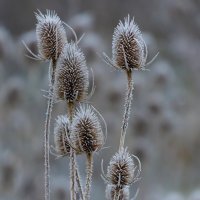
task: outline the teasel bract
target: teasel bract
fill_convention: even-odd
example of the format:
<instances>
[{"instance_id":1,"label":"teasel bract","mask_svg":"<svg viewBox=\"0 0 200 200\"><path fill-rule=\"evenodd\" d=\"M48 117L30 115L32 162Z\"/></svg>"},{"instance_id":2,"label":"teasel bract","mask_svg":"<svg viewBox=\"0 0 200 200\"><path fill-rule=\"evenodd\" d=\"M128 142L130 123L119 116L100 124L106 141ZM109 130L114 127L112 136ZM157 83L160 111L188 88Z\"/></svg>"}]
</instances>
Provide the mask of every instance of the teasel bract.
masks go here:
<instances>
[{"instance_id":1,"label":"teasel bract","mask_svg":"<svg viewBox=\"0 0 200 200\"><path fill-rule=\"evenodd\" d=\"M72 142L77 150L75 151L80 151L86 154L87 159L87 163L86 174L87 172L85 191L84 198L87 200L91 199L90 198L90 191L92 178L93 170L93 153L101 149L105 142L105 136L102 130L100 120L98 116L97 115L96 110L90 106L80 106L80 108L76 110L76 112L72 125L72 131L71 138Z\"/></svg>"}]
</instances>

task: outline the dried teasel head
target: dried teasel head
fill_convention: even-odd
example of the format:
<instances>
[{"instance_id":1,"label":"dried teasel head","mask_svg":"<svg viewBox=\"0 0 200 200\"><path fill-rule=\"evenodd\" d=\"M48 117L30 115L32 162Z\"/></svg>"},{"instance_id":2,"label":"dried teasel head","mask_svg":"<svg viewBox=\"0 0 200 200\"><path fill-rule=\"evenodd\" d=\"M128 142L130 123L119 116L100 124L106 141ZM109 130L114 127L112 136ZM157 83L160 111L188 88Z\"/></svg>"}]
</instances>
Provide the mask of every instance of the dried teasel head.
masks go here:
<instances>
[{"instance_id":1,"label":"dried teasel head","mask_svg":"<svg viewBox=\"0 0 200 200\"><path fill-rule=\"evenodd\" d=\"M110 184L109 183L106 187L106 199L109 200L117 199L118 200L128 200L129 198L129 186L123 186L123 187Z\"/></svg>"},{"instance_id":2,"label":"dried teasel head","mask_svg":"<svg viewBox=\"0 0 200 200\"><path fill-rule=\"evenodd\" d=\"M66 38L66 34L62 22L58 16L54 11L49 11L48 9L46 14L43 14L39 11L36 15L37 22L36 27L36 33L38 46L39 52L39 57L46 60L51 60L56 61L60 54L67 39Z\"/></svg>"},{"instance_id":3,"label":"dried teasel head","mask_svg":"<svg viewBox=\"0 0 200 200\"><path fill-rule=\"evenodd\" d=\"M56 69L55 78L55 99L58 100L64 100L68 102L75 102L75 101L79 102L85 99L88 91L89 81L89 74L84 55L80 49L76 44L72 43L66 43L62 52L58 60Z\"/></svg>"},{"instance_id":4,"label":"dried teasel head","mask_svg":"<svg viewBox=\"0 0 200 200\"><path fill-rule=\"evenodd\" d=\"M140 162L138 158L137 159L138 163L139 161L139 169L137 174L135 173L136 169L136 166L132 157L127 151L127 149L122 149L114 155L111 160L108 167L107 172L106 181L107 179L108 183L118 186L122 186L129 185L137 181L139 176L140 170ZM135 155L134 158L136 158Z\"/></svg>"},{"instance_id":5,"label":"dried teasel head","mask_svg":"<svg viewBox=\"0 0 200 200\"><path fill-rule=\"evenodd\" d=\"M70 126L69 120L66 115L62 115L57 117L54 130L54 136L55 150L59 157L60 156L68 156L70 155L70 151L69 134L69 124Z\"/></svg>"},{"instance_id":6,"label":"dried teasel head","mask_svg":"<svg viewBox=\"0 0 200 200\"><path fill-rule=\"evenodd\" d=\"M103 145L105 141L104 135L101 126L99 119L93 109L89 106L84 106L86 107L80 107L76 112L72 125L72 131L71 138L72 142L74 145L78 150L87 154L100 150Z\"/></svg>"},{"instance_id":7,"label":"dried teasel head","mask_svg":"<svg viewBox=\"0 0 200 200\"><path fill-rule=\"evenodd\" d=\"M112 43L112 60L108 58L108 57L105 53L104 55L105 61L109 64L119 69L124 69L122 70L130 71L134 69L141 69L145 67L147 56L147 48L140 31L138 26L137 25L134 21L134 19L131 20L129 15L125 18L124 23L121 20L114 31Z\"/></svg>"},{"instance_id":8,"label":"dried teasel head","mask_svg":"<svg viewBox=\"0 0 200 200\"><path fill-rule=\"evenodd\" d=\"M125 19L123 24L121 20L115 29L114 31L112 45L113 60L114 64L120 68L127 70L138 69L144 66L146 62L146 54L147 54L146 50L146 46L141 33L138 26L135 24L134 19L130 20L129 14ZM126 65L127 62L127 67Z\"/></svg>"}]
</instances>

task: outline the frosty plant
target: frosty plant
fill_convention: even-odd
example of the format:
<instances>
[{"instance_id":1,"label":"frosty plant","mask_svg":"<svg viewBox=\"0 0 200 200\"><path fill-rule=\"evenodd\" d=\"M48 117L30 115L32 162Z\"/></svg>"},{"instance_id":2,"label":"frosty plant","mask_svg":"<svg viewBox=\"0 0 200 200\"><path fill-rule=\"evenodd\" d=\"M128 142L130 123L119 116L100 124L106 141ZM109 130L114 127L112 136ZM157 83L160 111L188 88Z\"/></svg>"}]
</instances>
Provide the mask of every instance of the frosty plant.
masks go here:
<instances>
[{"instance_id":1,"label":"frosty plant","mask_svg":"<svg viewBox=\"0 0 200 200\"><path fill-rule=\"evenodd\" d=\"M134 19L130 19L129 14L124 20L124 24L121 20L114 31L112 45L112 60L104 53L103 54L104 61L115 68L121 70L126 73L127 79L127 90L125 100L125 105L124 114L122 122L120 141L119 148L118 152L112 157L107 170L107 174L105 175L102 164L102 175L104 179L107 184L106 193L106 198L110 200L111 199L122 200L129 199L129 186L139 180L139 176L141 171L141 167L140 160L135 156L128 153L127 147L125 147L125 138L130 114L132 98L133 84L132 75L133 77L133 70L145 69L144 67L149 64L155 59L157 55L150 62L146 64L147 57L148 53L147 51L147 47L138 26L134 21ZM135 165L134 160L138 162L138 167Z\"/></svg>"},{"instance_id":2,"label":"frosty plant","mask_svg":"<svg viewBox=\"0 0 200 200\"><path fill-rule=\"evenodd\" d=\"M70 185L70 199L74 200L78 199L89 200L90 196L93 168L93 159L94 153L100 150L105 143L107 132L106 124L101 114L92 106L85 103L90 95L88 94L89 82L89 72L84 54L78 45L79 41L73 29L68 25L60 20L55 12L49 11L44 15L39 10L36 14L37 23L36 26L36 31L38 46L38 55L33 54L24 43L32 59L41 60L46 60L50 62L49 71L49 80L48 103L46 115L44 144L45 154L45 200L50 200L50 171L49 154L50 150L49 145L51 115L54 102L64 101L66 106L66 114L58 116L55 122L54 131L54 154L58 157L69 157ZM129 186L139 180L141 169L141 165L139 159L135 156L130 154L125 144L125 138L127 130L131 106L133 86L133 70L143 69L146 65L147 53L147 48L140 31L133 19L128 16L125 20L124 23L120 21L114 31L112 45L112 60L103 52L103 57L105 62L110 65L125 72L127 79L127 90L125 98L125 106L121 130L119 149L111 159L106 174L103 170L103 161L102 164L102 176L106 183L106 199L111 200L124 200L129 199ZM85 185L83 188L76 158L78 156L86 156L86 176ZM68 43L65 31L64 25L72 31L76 40Z\"/></svg>"}]
</instances>

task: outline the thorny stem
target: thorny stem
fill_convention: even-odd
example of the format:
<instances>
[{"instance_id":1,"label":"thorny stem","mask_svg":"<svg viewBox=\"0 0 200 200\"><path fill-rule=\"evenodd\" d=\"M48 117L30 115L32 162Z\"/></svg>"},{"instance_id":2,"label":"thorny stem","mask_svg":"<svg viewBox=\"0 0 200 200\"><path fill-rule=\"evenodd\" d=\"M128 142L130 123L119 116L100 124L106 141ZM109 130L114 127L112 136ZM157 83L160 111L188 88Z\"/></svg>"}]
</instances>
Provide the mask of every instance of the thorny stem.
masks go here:
<instances>
[{"instance_id":1,"label":"thorny stem","mask_svg":"<svg viewBox=\"0 0 200 200\"><path fill-rule=\"evenodd\" d=\"M75 184L76 179L75 166L75 153L73 149L74 148L70 148L70 192L71 200L76 200Z\"/></svg>"},{"instance_id":2,"label":"thorny stem","mask_svg":"<svg viewBox=\"0 0 200 200\"><path fill-rule=\"evenodd\" d=\"M84 200L83 192L80 180L80 177L76 160L76 156L75 151L72 147L70 150L70 177L71 193L71 200L76 199L76 195L75 184L77 181L77 184L80 194L81 199ZM74 103L70 102L68 102L67 105L68 115L70 120L70 124L71 124L73 120L74 110Z\"/></svg>"},{"instance_id":3,"label":"thorny stem","mask_svg":"<svg viewBox=\"0 0 200 200\"><path fill-rule=\"evenodd\" d=\"M125 107L123 119L122 123L121 132L120 143L119 150L122 150L124 147L125 137L128 125L129 118L130 114L132 98L133 85L132 76L132 71L128 71L126 72L127 74L127 82L128 80L127 89L125 104Z\"/></svg>"},{"instance_id":4,"label":"thorny stem","mask_svg":"<svg viewBox=\"0 0 200 200\"><path fill-rule=\"evenodd\" d=\"M75 167L76 169L75 158L75 152L73 148L70 148L70 196L71 200L76 200L75 184L76 180L76 174ZM72 102L67 102L67 111L69 118L70 122L70 126L71 126L73 118L74 110L74 103Z\"/></svg>"},{"instance_id":5,"label":"thorny stem","mask_svg":"<svg viewBox=\"0 0 200 200\"><path fill-rule=\"evenodd\" d=\"M44 148L45 154L44 152L45 166L45 200L50 200L50 170L49 153L49 142L50 128L51 114L53 106L53 97L49 96L51 97L48 98L46 116L45 123L44 140ZM51 61L49 67L50 78L49 85L49 95L53 93L53 88L55 77L55 71L56 63L55 61Z\"/></svg>"},{"instance_id":6,"label":"thorny stem","mask_svg":"<svg viewBox=\"0 0 200 200\"><path fill-rule=\"evenodd\" d=\"M90 196L90 191L92 178L93 170L93 155L94 154L91 153L87 154L87 171L86 184L85 189L85 193L84 197L85 195L85 200L89 200Z\"/></svg>"},{"instance_id":7,"label":"thorny stem","mask_svg":"<svg viewBox=\"0 0 200 200\"><path fill-rule=\"evenodd\" d=\"M76 179L77 185L79 189L81 200L84 200L83 191L80 180L81 180L80 175L78 169L77 163L75 161L76 169Z\"/></svg>"}]
</instances>

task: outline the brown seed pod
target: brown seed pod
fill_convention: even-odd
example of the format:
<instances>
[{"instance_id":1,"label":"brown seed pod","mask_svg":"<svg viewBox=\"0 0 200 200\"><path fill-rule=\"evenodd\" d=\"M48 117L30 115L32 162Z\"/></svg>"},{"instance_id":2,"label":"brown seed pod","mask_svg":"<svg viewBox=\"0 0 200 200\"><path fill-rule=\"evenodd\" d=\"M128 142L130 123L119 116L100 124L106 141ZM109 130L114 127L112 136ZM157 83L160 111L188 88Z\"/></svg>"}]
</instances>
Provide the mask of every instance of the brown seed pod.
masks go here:
<instances>
[{"instance_id":1,"label":"brown seed pod","mask_svg":"<svg viewBox=\"0 0 200 200\"><path fill-rule=\"evenodd\" d=\"M60 115L62 116L58 116L58 118L56 120L54 131L54 140L56 153L60 156L69 156L70 154L70 148L69 141L67 135L68 134L69 136L69 120L66 115Z\"/></svg>"},{"instance_id":2,"label":"brown seed pod","mask_svg":"<svg viewBox=\"0 0 200 200\"><path fill-rule=\"evenodd\" d=\"M112 49L113 59L114 65L120 68L127 70L138 69L144 66L146 61L146 56L147 52L146 50L146 46L141 33L138 26L135 24L134 19L130 20L129 14L127 18L126 17L123 24L121 20L117 26L114 31L112 45ZM126 65L127 62L127 67Z\"/></svg>"},{"instance_id":3,"label":"brown seed pod","mask_svg":"<svg viewBox=\"0 0 200 200\"><path fill-rule=\"evenodd\" d=\"M134 19L130 20L129 14L127 18L125 18L124 23L121 20L114 31L112 43L112 61L104 52L103 55L104 61L108 64L118 69L122 69L129 72L133 70L134 69L142 69L148 64L146 64L147 54L148 54L146 45L141 33L137 25L135 24ZM156 55L152 60L151 62L155 59Z\"/></svg>"},{"instance_id":4,"label":"brown seed pod","mask_svg":"<svg viewBox=\"0 0 200 200\"><path fill-rule=\"evenodd\" d=\"M120 186L112 185L108 184L106 187L106 199L109 200L117 199L118 200L128 200L129 198L129 186L125 186L121 187Z\"/></svg>"},{"instance_id":5,"label":"brown seed pod","mask_svg":"<svg viewBox=\"0 0 200 200\"><path fill-rule=\"evenodd\" d=\"M93 109L89 106L84 106L86 107L80 107L76 112L72 125L72 131L71 138L72 142L76 147L79 151L85 152L87 154L100 150L104 143L104 137L101 126L100 122Z\"/></svg>"},{"instance_id":6,"label":"brown seed pod","mask_svg":"<svg viewBox=\"0 0 200 200\"><path fill-rule=\"evenodd\" d=\"M109 183L114 185L119 186L130 185L134 180L135 176L135 167L134 162L131 156L127 151L126 149L122 149L113 156L109 164L107 171L107 179Z\"/></svg>"},{"instance_id":7,"label":"brown seed pod","mask_svg":"<svg viewBox=\"0 0 200 200\"><path fill-rule=\"evenodd\" d=\"M62 22L55 12L47 10L47 12L44 16L39 10L39 13L36 13L37 24L36 25L36 33L38 46L39 52L39 57L46 60L51 60L56 61L60 54L67 39L66 40L66 35L65 30L62 24Z\"/></svg>"},{"instance_id":8,"label":"brown seed pod","mask_svg":"<svg viewBox=\"0 0 200 200\"><path fill-rule=\"evenodd\" d=\"M88 91L89 81L89 74L84 55L77 45L73 43L66 43L58 61L56 69L55 78L55 99L58 100L64 100L70 102L81 101L85 99Z\"/></svg>"},{"instance_id":9,"label":"brown seed pod","mask_svg":"<svg viewBox=\"0 0 200 200\"><path fill-rule=\"evenodd\" d=\"M147 54L146 50L146 46L141 33L138 26L135 24L134 19L130 20L129 14L127 18L125 18L124 24L120 21L116 28L115 29L113 36L112 46L113 60L114 64L118 67L127 70L138 69L144 66L146 61L146 54ZM129 66L126 66L126 62L127 64Z\"/></svg>"}]
</instances>

